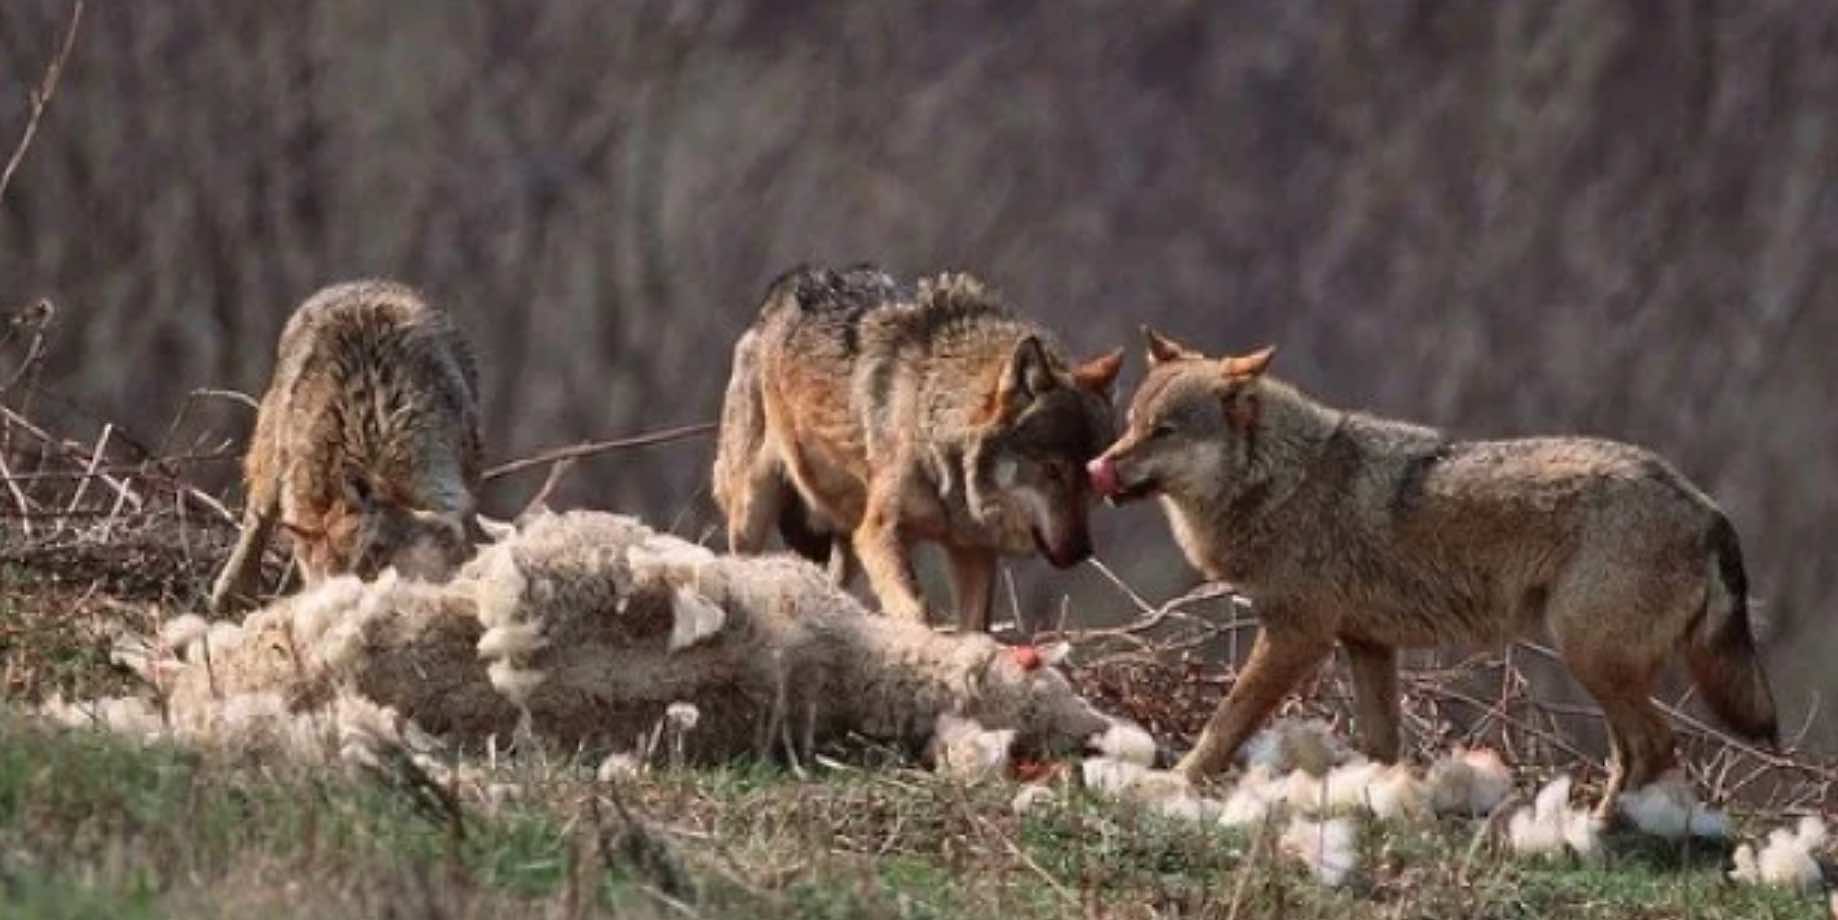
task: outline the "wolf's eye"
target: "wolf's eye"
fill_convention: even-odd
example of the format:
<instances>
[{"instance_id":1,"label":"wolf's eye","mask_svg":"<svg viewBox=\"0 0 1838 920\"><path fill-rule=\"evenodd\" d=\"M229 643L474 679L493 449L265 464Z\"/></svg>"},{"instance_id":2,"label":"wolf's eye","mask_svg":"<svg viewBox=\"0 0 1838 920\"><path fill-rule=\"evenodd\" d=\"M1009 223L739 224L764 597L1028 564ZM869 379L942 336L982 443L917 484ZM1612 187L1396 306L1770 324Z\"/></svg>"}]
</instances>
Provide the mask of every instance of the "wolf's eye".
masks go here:
<instances>
[{"instance_id":1,"label":"wolf's eye","mask_svg":"<svg viewBox=\"0 0 1838 920\"><path fill-rule=\"evenodd\" d=\"M1157 424L1152 428L1150 437L1155 438L1160 438L1169 436L1175 433L1175 427L1170 423L1166 422L1162 422Z\"/></svg>"}]
</instances>

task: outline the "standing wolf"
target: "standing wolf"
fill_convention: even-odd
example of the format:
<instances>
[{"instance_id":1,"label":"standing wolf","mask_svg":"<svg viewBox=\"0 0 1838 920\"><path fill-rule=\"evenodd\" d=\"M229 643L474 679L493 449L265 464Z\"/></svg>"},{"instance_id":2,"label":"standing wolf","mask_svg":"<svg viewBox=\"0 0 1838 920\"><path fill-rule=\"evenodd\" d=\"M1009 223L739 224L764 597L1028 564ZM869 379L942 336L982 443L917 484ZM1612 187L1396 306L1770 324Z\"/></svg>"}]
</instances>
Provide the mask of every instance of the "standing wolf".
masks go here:
<instances>
[{"instance_id":1,"label":"standing wolf","mask_svg":"<svg viewBox=\"0 0 1838 920\"><path fill-rule=\"evenodd\" d=\"M1753 644L1746 606L1746 581L1735 531L1713 502L1657 456L1629 445L1580 437L1463 442L1429 429L1328 408L1264 374L1273 350L1213 361L1147 330L1150 370L1132 401L1125 434L1087 468L1095 490L1116 500L1159 494L1186 558L1212 578L1230 580L1254 600L1262 627L1243 673L1179 768L1191 776L1221 769L1283 696L1339 643L1350 661L1362 747L1376 759L1395 759L1398 743L1397 649L1466 641L1498 641L1547 628L1569 670L1603 707L1610 731L1613 766L1598 813L1612 816L1618 793L1652 782L1675 761L1671 728L1648 699L1669 652L1681 648L1692 677L1715 714L1745 738L1774 740L1776 711Z\"/></svg>"},{"instance_id":2,"label":"standing wolf","mask_svg":"<svg viewBox=\"0 0 1838 920\"><path fill-rule=\"evenodd\" d=\"M832 548L832 575L846 582L851 549L885 610L906 619L926 616L909 557L911 543L927 539L945 547L962 629L987 629L996 557L1040 552L1058 567L1070 567L1090 555L1087 515L1091 497L1082 468L1114 434L1108 391L1121 365L1121 350L1075 366L1042 328L1013 316L994 293L966 274L943 274L904 293L889 276L867 266L846 271L798 268L771 284L757 320L736 345L714 469L714 493L727 518L731 551L759 552L776 524L794 550L820 558L833 534L849 534L849 545Z\"/></svg>"},{"instance_id":3,"label":"standing wolf","mask_svg":"<svg viewBox=\"0 0 1838 920\"><path fill-rule=\"evenodd\" d=\"M481 467L477 374L471 354L450 319L406 286L384 281L361 281L330 286L314 294L292 316L282 332L273 379L261 403L245 462L246 506L242 534L212 592L211 609L222 612L253 593L264 546L277 522L291 534L296 558L307 585L348 571L368 578L391 564L408 576L440 579L468 556L477 533L475 502Z\"/></svg>"}]
</instances>

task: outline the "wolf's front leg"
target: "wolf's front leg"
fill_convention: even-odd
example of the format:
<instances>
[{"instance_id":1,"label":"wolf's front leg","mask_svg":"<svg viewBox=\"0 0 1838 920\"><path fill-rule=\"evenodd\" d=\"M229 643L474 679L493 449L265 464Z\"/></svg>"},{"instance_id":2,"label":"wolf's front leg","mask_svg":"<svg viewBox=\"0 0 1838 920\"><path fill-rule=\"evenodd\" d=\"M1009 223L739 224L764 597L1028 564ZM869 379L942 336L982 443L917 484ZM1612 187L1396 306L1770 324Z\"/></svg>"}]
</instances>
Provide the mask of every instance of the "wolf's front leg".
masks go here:
<instances>
[{"instance_id":1,"label":"wolf's front leg","mask_svg":"<svg viewBox=\"0 0 1838 920\"><path fill-rule=\"evenodd\" d=\"M909 548L900 528L900 490L897 483L877 483L871 487L862 521L853 534L855 554L881 607L890 615L922 623L926 621L926 611L912 567Z\"/></svg>"},{"instance_id":2,"label":"wolf's front leg","mask_svg":"<svg viewBox=\"0 0 1838 920\"><path fill-rule=\"evenodd\" d=\"M1292 687L1309 674L1332 649L1332 639L1286 631L1276 632L1260 627L1249 659L1233 688L1208 722L1194 748L1177 763L1175 769L1193 781L1224 769L1246 739L1261 725Z\"/></svg>"},{"instance_id":3,"label":"wolf's front leg","mask_svg":"<svg viewBox=\"0 0 1838 920\"><path fill-rule=\"evenodd\" d=\"M996 567L995 553L981 549L950 547L948 551L951 581L959 618L959 631L968 632L988 632Z\"/></svg>"},{"instance_id":4,"label":"wolf's front leg","mask_svg":"<svg viewBox=\"0 0 1838 920\"><path fill-rule=\"evenodd\" d=\"M244 514L239 538L221 573L214 583L209 600L209 610L215 614L230 613L255 597L260 571L260 562L279 514L278 503L265 494L252 495Z\"/></svg>"}]
</instances>

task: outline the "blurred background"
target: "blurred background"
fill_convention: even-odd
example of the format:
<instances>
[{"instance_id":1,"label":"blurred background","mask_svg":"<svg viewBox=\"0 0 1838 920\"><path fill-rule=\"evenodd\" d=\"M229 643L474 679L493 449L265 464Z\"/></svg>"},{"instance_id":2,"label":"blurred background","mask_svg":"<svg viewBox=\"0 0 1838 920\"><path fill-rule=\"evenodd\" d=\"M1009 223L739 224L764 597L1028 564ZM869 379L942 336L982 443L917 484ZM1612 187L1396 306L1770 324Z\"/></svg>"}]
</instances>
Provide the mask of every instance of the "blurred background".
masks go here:
<instances>
[{"instance_id":1,"label":"blurred background","mask_svg":"<svg viewBox=\"0 0 1838 920\"><path fill-rule=\"evenodd\" d=\"M942 4L466 0L457 2L90 2L64 80L0 209L0 309L49 298L59 311L32 412L73 437L91 437L104 419L155 445L194 387L261 391L288 311L323 283L376 274L416 283L457 315L482 355L490 457L716 417L732 340L750 320L767 281L794 263L875 261L905 277L951 268L977 272L1083 353L1130 344L1125 392L1142 373L1136 326L1147 321L1212 352L1278 343L1278 371L1324 399L1484 436L1574 431L1651 445L1722 501L1744 537L1761 623L1791 730L1810 717L1817 742L1838 743L1838 709L1816 699L1838 685L1838 550L1834 349L1838 344L1838 3L1718 0L1472 3L1437 0ZM714 523L706 486L711 440L603 456L576 469L555 503L624 509L696 536ZM71 9L68 0L6 0L0 7L0 151L10 151ZM1193 583L1153 508L1098 511L1100 556L1151 599ZM1090 568L1061 574L1029 561L1012 567L1025 617L1115 619L1133 608ZM249 410L210 399L184 419L194 436L245 437ZM514 510L541 474L496 483L487 506ZM203 486L231 489L235 465L200 469Z\"/></svg>"}]
</instances>

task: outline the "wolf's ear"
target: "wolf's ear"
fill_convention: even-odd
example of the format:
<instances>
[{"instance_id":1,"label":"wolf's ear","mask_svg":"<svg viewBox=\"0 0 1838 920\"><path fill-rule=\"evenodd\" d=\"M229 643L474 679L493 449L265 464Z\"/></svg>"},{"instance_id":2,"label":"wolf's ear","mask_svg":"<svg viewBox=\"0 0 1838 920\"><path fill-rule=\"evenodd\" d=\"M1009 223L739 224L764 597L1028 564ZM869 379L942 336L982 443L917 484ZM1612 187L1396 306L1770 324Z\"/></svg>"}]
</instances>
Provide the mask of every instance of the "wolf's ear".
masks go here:
<instances>
[{"instance_id":1,"label":"wolf's ear","mask_svg":"<svg viewBox=\"0 0 1838 920\"><path fill-rule=\"evenodd\" d=\"M1108 397L1112 386L1121 369L1124 353L1121 347L1108 353L1092 359L1073 369L1072 374L1075 384L1081 388L1099 395Z\"/></svg>"},{"instance_id":2,"label":"wolf's ear","mask_svg":"<svg viewBox=\"0 0 1838 920\"><path fill-rule=\"evenodd\" d=\"M1196 359L1201 357L1200 353L1191 349L1145 325L1141 328L1147 347L1147 356L1150 367L1171 361L1186 359Z\"/></svg>"},{"instance_id":3,"label":"wolf's ear","mask_svg":"<svg viewBox=\"0 0 1838 920\"><path fill-rule=\"evenodd\" d=\"M1038 336L1028 335L1017 342L1009 358L996 392L996 407L1004 416L1017 412L1035 398L1055 388L1058 384L1054 376L1050 360Z\"/></svg>"},{"instance_id":4,"label":"wolf's ear","mask_svg":"<svg viewBox=\"0 0 1838 920\"><path fill-rule=\"evenodd\" d=\"M1220 359L1221 373L1228 378L1243 378L1260 376L1266 371L1274 355L1276 349L1273 344L1243 356L1230 356Z\"/></svg>"}]
</instances>

